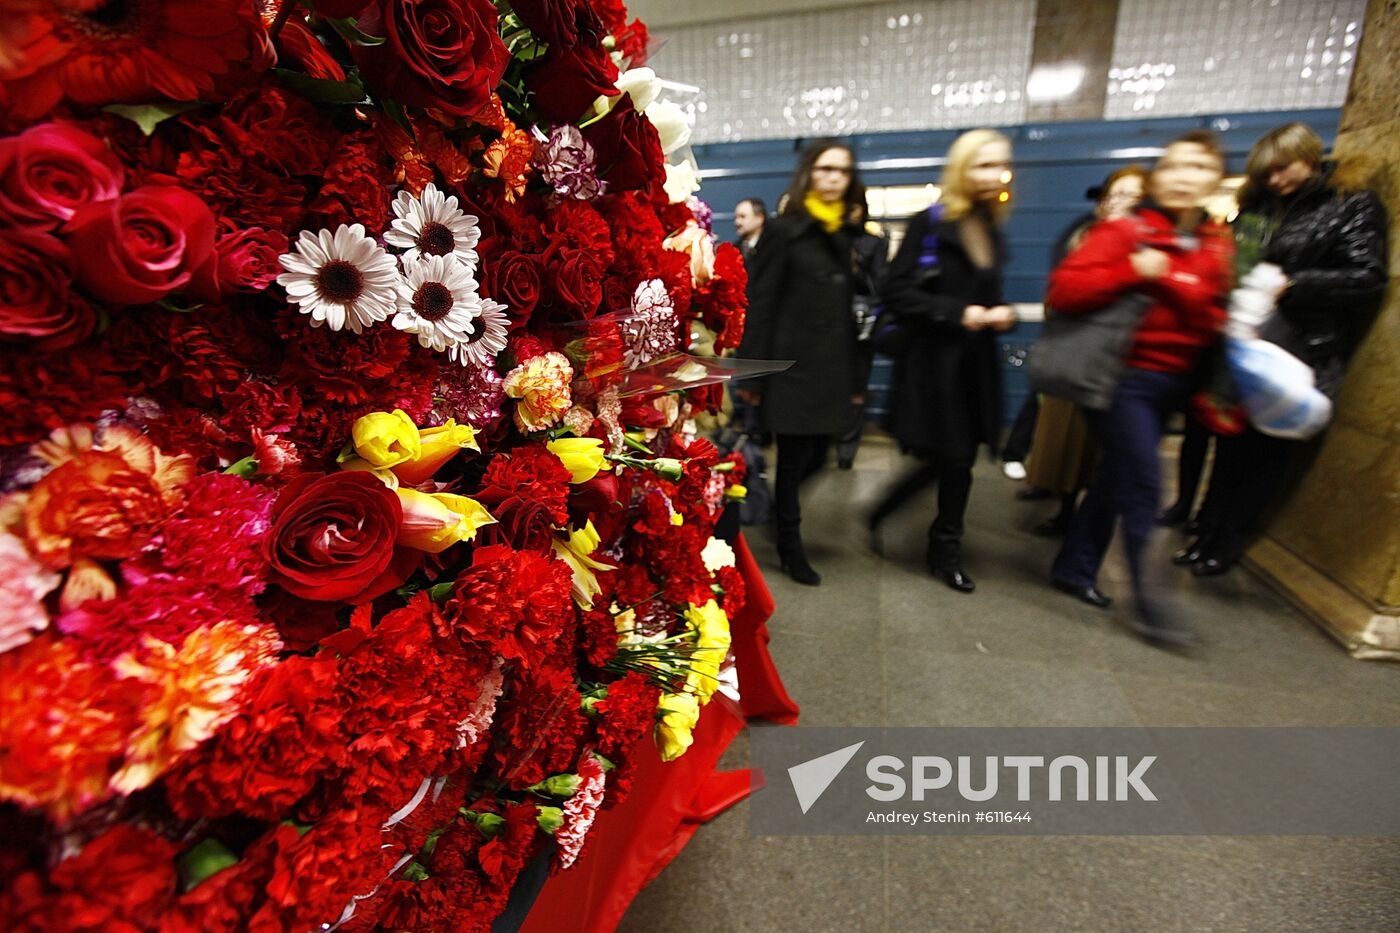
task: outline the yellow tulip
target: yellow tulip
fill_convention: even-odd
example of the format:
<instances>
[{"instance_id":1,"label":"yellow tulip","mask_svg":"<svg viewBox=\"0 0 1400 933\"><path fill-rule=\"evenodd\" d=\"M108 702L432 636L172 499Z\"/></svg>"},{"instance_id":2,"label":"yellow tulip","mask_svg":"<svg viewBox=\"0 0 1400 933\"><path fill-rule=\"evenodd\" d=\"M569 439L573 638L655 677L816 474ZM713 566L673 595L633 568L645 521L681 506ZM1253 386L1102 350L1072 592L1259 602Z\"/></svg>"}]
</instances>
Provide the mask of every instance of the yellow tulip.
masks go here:
<instances>
[{"instance_id":1,"label":"yellow tulip","mask_svg":"<svg viewBox=\"0 0 1400 933\"><path fill-rule=\"evenodd\" d=\"M547 448L559 458L570 471L572 484L584 483L590 480L607 465L602 440L590 437L566 437L547 442Z\"/></svg>"},{"instance_id":2,"label":"yellow tulip","mask_svg":"<svg viewBox=\"0 0 1400 933\"><path fill-rule=\"evenodd\" d=\"M351 435L355 451L359 456L377 468L384 469L417 459L421 454L421 442L418 428L404 411L396 409L392 412L376 412L360 417L353 425Z\"/></svg>"},{"instance_id":3,"label":"yellow tulip","mask_svg":"<svg viewBox=\"0 0 1400 933\"><path fill-rule=\"evenodd\" d=\"M591 556L600 542L600 538L590 519L584 528L572 531L566 539L556 537L553 542L553 549L556 555L570 566L573 575L572 584L572 596L581 609L588 611L593 608L592 598L602 592L594 571L615 571L615 566L594 560Z\"/></svg>"},{"instance_id":4,"label":"yellow tulip","mask_svg":"<svg viewBox=\"0 0 1400 933\"><path fill-rule=\"evenodd\" d=\"M693 694L663 694L658 705L661 718L656 727L656 738L660 745L663 761L672 761L684 754L693 742L693 730L699 722L699 701Z\"/></svg>"},{"instance_id":5,"label":"yellow tulip","mask_svg":"<svg viewBox=\"0 0 1400 933\"><path fill-rule=\"evenodd\" d=\"M405 485L416 486L432 477L439 468L463 449L479 450L472 426L456 423L454 419L449 419L444 425L420 430L420 452L417 457L394 466L393 471Z\"/></svg>"},{"instance_id":6,"label":"yellow tulip","mask_svg":"<svg viewBox=\"0 0 1400 933\"><path fill-rule=\"evenodd\" d=\"M430 553L438 553L459 542L471 540L482 526L492 524L495 520L481 503L468 497L447 493L424 493L413 489L399 488L397 492L403 509L403 515L396 543Z\"/></svg>"}]
</instances>

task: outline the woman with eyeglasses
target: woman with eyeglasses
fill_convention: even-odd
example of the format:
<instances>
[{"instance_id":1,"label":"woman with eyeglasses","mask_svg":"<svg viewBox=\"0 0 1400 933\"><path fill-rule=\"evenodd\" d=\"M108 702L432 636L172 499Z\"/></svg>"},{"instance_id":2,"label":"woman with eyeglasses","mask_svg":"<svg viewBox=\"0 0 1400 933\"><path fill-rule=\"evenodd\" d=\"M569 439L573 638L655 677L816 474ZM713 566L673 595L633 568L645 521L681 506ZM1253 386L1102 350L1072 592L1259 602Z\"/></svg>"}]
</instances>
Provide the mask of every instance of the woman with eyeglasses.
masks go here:
<instances>
[{"instance_id":1,"label":"woman with eyeglasses","mask_svg":"<svg viewBox=\"0 0 1400 933\"><path fill-rule=\"evenodd\" d=\"M787 371L734 388L738 398L758 406L764 427L775 434L777 450L773 498L778 550L782 568L798 584L819 585L821 578L808 559L801 534L800 486L824 464L832 438L848 429L852 404L862 404L864 391L853 310L853 250L866 214L865 189L859 178L852 149L837 140L819 140L804 149L776 217L767 226L750 288L746 330L738 355L745 358L795 361Z\"/></svg>"},{"instance_id":2,"label":"woman with eyeglasses","mask_svg":"<svg viewBox=\"0 0 1400 933\"><path fill-rule=\"evenodd\" d=\"M888 427L903 449L918 458L919 464L889 490L867 519L871 548L883 552L879 528L886 518L928 486L938 484L938 509L929 531L926 558L930 572L956 591L970 593L976 585L963 568L961 543L972 482L972 468L979 444L996 445L1000 429L1000 393L996 335L1013 327L1016 316L1003 297L1002 270L1005 252L999 226L1008 208L1012 148L1006 136L987 128L963 133L950 148L941 181L941 202L912 218L887 278L885 309L900 332L891 349L896 352Z\"/></svg>"}]
</instances>

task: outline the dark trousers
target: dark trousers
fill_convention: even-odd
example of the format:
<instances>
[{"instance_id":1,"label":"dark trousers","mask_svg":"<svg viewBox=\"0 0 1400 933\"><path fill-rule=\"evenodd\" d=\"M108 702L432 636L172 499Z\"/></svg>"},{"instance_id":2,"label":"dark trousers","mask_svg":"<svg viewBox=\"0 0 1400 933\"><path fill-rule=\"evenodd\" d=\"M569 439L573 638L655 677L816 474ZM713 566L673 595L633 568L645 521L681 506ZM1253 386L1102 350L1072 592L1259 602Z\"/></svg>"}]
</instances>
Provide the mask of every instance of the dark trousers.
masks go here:
<instances>
[{"instance_id":1,"label":"dark trousers","mask_svg":"<svg viewBox=\"0 0 1400 933\"><path fill-rule=\"evenodd\" d=\"M779 434L775 435L777 450L774 489L774 511L780 539L785 535L796 537L801 520L800 491L802 484L824 465L830 443L828 435Z\"/></svg>"},{"instance_id":2,"label":"dark trousers","mask_svg":"<svg viewBox=\"0 0 1400 933\"><path fill-rule=\"evenodd\" d=\"M1216 458L1208 492L1200 513L1200 539L1208 555L1229 562L1238 560L1260 527L1264 513L1280 494L1289 473L1292 456L1300 447L1299 442L1267 436L1248 426L1242 434L1217 439Z\"/></svg>"},{"instance_id":3,"label":"dark trousers","mask_svg":"<svg viewBox=\"0 0 1400 933\"><path fill-rule=\"evenodd\" d=\"M1069 530L1052 568L1053 579L1077 587L1092 587L1120 519L1134 591L1141 597L1143 590L1142 553L1155 524L1161 488L1159 448L1168 416L1178 408L1187 390L1187 376L1129 368L1120 382L1108 412L1086 412L1102 454L1093 482L1071 521Z\"/></svg>"},{"instance_id":4,"label":"dark trousers","mask_svg":"<svg viewBox=\"0 0 1400 933\"><path fill-rule=\"evenodd\" d=\"M1204 467L1212 435L1206 427L1188 414L1186 418L1183 440L1178 461L1178 487L1177 502L1185 505L1188 510L1194 505L1203 475Z\"/></svg>"},{"instance_id":5,"label":"dark trousers","mask_svg":"<svg viewBox=\"0 0 1400 933\"><path fill-rule=\"evenodd\" d=\"M1001 453L1003 462L1024 462L1028 456L1033 440L1040 407L1038 393L1031 392L1027 396L1012 425Z\"/></svg>"},{"instance_id":6,"label":"dark trousers","mask_svg":"<svg viewBox=\"0 0 1400 933\"><path fill-rule=\"evenodd\" d=\"M938 483L938 510L929 532L929 561L934 562L956 562L960 553L960 543L964 530L964 520L972 484L972 460L968 458L943 458L933 455L921 455L920 464L893 485L872 512L869 519L872 525L880 523L929 486Z\"/></svg>"}]
</instances>

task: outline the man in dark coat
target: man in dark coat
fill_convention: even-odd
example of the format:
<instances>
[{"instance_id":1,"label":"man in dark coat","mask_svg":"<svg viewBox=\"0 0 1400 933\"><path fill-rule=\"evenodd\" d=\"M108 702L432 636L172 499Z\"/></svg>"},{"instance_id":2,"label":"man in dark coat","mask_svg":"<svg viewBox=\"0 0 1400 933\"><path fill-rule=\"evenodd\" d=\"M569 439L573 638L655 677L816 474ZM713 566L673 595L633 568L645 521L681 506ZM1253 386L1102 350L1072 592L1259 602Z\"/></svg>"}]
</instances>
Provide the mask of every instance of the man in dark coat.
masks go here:
<instances>
[{"instance_id":1,"label":"man in dark coat","mask_svg":"<svg viewBox=\"0 0 1400 933\"><path fill-rule=\"evenodd\" d=\"M735 206L734 223L738 237L734 243L740 250L746 264L752 270L754 256L764 232L764 228L767 220L767 207L761 199L751 197L741 201Z\"/></svg>"}]
</instances>

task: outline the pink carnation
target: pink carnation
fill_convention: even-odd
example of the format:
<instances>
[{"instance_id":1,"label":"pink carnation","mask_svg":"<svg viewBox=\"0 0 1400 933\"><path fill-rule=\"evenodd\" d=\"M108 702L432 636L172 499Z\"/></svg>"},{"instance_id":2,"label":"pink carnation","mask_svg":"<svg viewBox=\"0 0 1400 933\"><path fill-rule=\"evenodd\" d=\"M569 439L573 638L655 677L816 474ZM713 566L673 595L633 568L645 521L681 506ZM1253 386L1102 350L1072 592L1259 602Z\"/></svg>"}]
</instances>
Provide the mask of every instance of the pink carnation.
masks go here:
<instances>
[{"instance_id":1,"label":"pink carnation","mask_svg":"<svg viewBox=\"0 0 1400 933\"><path fill-rule=\"evenodd\" d=\"M0 653L10 651L30 641L35 635L48 627L50 618L42 600L58 586L60 578L58 574L46 568L31 557L22 541L8 532L0 532Z\"/></svg>"},{"instance_id":2,"label":"pink carnation","mask_svg":"<svg viewBox=\"0 0 1400 933\"><path fill-rule=\"evenodd\" d=\"M634 368L664 354L677 350L678 320L672 302L661 279L650 279L639 284L633 296L631 314L621 325L622 336L626 346L625 359L629 368Z\"/></svg>"},{"instance_id":3,"label":"pink carnation","mask_svg":"<svg viewBox=\"0 0 1400 933\"><path fill-rule=\"evenodd\" d=\"M581 757L578 772L581 782L578 789L563 806L563 824L554 837L560 853L560 863L563 868L569 868L580 854L588 832L592 825L603 800L606 774L601 764L591 752L585 752Z\"/></svg>"}]
</instances>

